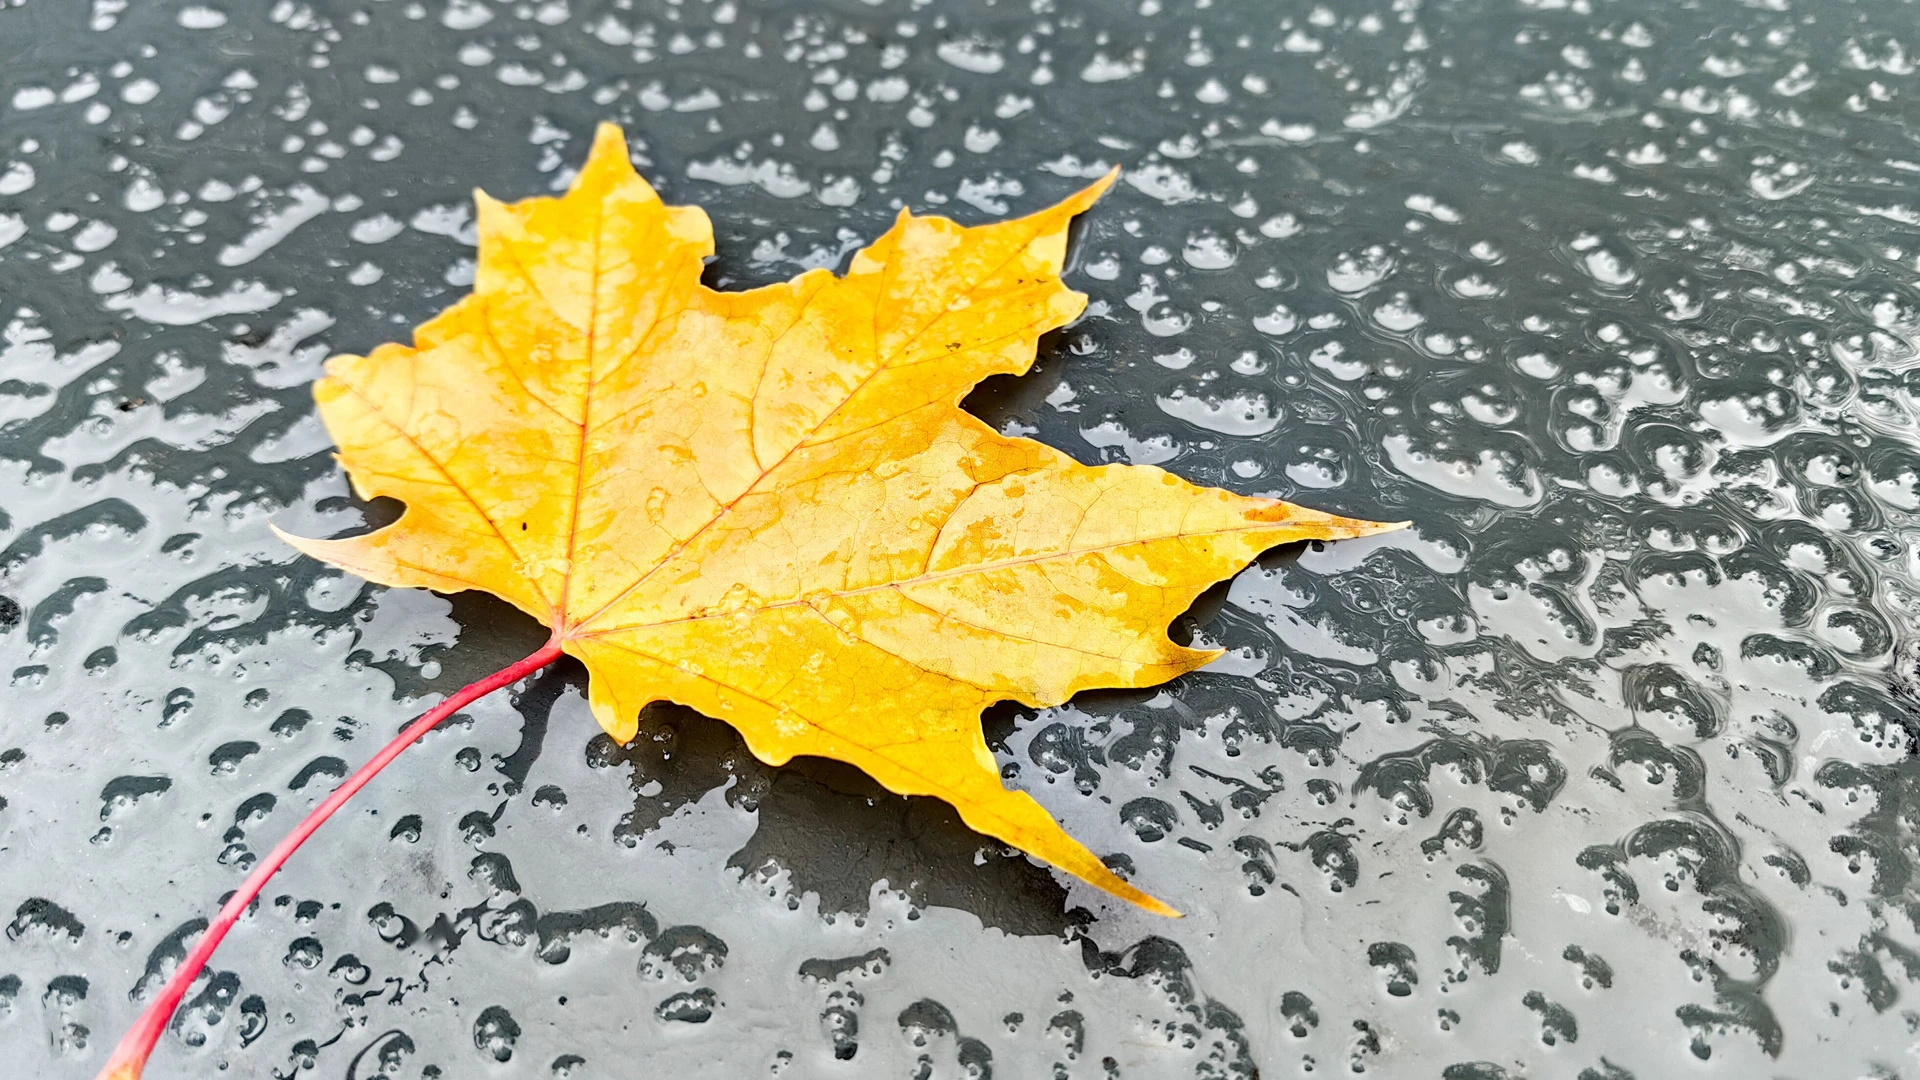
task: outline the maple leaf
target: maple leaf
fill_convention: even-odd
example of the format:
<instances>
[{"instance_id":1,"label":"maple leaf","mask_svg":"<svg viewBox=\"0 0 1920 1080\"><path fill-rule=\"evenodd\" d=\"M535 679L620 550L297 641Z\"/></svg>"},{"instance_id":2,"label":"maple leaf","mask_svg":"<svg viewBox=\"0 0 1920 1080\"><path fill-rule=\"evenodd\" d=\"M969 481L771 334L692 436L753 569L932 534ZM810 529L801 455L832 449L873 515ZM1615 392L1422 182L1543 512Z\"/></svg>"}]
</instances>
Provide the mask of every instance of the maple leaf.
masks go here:
<instances>
[{"instance_id":1,"label":"maple leaf","mask_svg":"<svg viewBox=\"0 0 1920 1080\"><path fill-rule=\"evenodd\" d=\"M1001 699L1052 706L1087 688L1149 687L1206 664L1216 653L1173 644L1165 629L1202 591L1280 543L1358 536L1392 527L1191 485L1156 467L1084 466L1038 442L999 435L958 405L983 377L1029 370L1039 336L1076 318L1086 300L1060 283L1069 220L1100 197L1114 175L1033 216L976 227L902 213L839 277L823 269L750 292L713 291L699 280L714 240L701 209L667 206L631 166L622 132L605 124L569 193L507 205L479 193L479 260L474 292L417 330L413 343L332 359L314 394L359 496L401 499L405 513L380 531L338 541L285 537L302 551L384 585L493 592L549 625L560 648L586 665L592 713L615 740L631 740L643 705L669 699L734 725L758 758L777 766L800 754L848 761L897 793L941 797L973 827L1156 913L1174 910L1115 875L1027 794L1006 789L979 727L982 708Z\"/></svg>"}]
</instances>

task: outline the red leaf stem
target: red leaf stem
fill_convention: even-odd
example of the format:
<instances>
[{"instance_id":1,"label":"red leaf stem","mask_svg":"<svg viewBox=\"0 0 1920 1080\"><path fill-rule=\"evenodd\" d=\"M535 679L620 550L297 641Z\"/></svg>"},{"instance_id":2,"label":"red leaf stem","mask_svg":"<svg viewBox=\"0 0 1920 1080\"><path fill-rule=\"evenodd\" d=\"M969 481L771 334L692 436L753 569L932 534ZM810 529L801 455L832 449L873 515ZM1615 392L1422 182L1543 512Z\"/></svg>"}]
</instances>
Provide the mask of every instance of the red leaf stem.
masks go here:
<instances>
[{"instance_id":1,"label":"red leaf stem","mask_svg":"<svg viewBox=\"0 0 1920 1080\"><path fill-rule=\"evenodd\" d=\"M328 819L395 758L445 718L495 690L512 684L558 660L562 651L556 639L525 658L463 688L418 718L340 785L296 826L248 875L156 997L125 1034L96 1080L137 1080L182 999L224 937L289 857Z\"/></svg>"}]
</instances>

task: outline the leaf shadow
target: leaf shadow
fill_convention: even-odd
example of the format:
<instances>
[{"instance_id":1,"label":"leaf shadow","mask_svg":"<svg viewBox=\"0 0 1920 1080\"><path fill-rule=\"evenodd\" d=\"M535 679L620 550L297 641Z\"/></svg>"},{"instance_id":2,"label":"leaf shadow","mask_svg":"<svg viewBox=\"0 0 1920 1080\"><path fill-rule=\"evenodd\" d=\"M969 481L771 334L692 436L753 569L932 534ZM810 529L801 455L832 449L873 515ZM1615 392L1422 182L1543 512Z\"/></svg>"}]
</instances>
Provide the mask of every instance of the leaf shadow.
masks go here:
<instances>
[{"instance_id":1,"label":"leaf shadow","mask_svg":"<svg viewBox=\"0 0 1920 1080\"><path fill-rule=\"evenodd\" d=\"M1014 934L1064 936L1085 919L1082 911L1067 911L1066 891L1049 870L1003 844L974 832L942 800L893 794L853 766L823 758L801 757L777 768L758 761L732 727L679 705L655 704L642 712L639 735L624 747L596 734L587 753L596 764L629 766L636 802L620 830L636 840L684 805L728 784L727 801L757 814L757 829L747 843L729 857L728 864L750 875L765 870L785 870L794 894L816 893L823 911L861 915L869 909L872 887L879 882L906 894L916 907L939 906L969 911L984 923Z\"/></svg>"},{"instance_id":2,"label":"leaf shadow","mask_svg":"<svg viewBox=\"0 0 1920 1080\"><path fill-rule=\"evenodd\" d=\"M583 751L596 769L625 766L634 804L614 832L618 842L638 844L678 809L724 787L729 803L756 812L758 828L727 862L742 872L785 871L794 894L816 893L823 911L858 915L868 911L873 885L884 881L919 906L965 909L986 924L1019 935L1071 936L1092 919L1084 908L1068 906L1066 888L1048 868L966 826L954 809L938 799L895 795L850 764L804 756L776 768L758 761L732 727L683 706L660 702L643 710L636 738L622 747L602 732L591 733ZM426 680L412 664L382 662L403 695L451 691L534 650L546 638L546 628L501 599L468 591L447 597L463 630L456 645L431 647L422 657L441 663L439 674ZM512 698L523 722L519 745L494 761L509 796L521 790L547 743L552 709L569 687L584 697L588 675L575 660L565 658L528 681ZM1170 637L1184 645L1225 606L1229 583L1208 588L1169 628ZM1002 702L987 709L981 718L990 745L1004 752L1017 727L1036 715L1016 702ZM1091 690L1075 696L1074 705L1097 714L1117 713L1154 696L1158 687L1133 690ZM1274 549L1259 560L1265 566L1298 557L1305 544Z\"/></svg>"}]
</instances>

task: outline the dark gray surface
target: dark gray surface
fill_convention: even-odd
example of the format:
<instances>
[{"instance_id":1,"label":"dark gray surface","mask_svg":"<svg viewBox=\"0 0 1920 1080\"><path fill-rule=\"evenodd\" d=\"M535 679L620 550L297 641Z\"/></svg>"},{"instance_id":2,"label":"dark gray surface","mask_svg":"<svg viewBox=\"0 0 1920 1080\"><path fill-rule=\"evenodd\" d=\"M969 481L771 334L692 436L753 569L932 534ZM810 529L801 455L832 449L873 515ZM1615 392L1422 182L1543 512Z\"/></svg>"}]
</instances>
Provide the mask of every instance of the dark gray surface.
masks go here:
<instances>
[{"instance_id":1,"label":"dark gray surface","mask_svg":"<svg viewBox=\"0 0 1920 1080\"><path fill-rule=\"evenodd\" d=\"M300 856L222 949L151 1077L1253 1077L1852 1077L1920 1074L1914 672L1920 220L1913 7L1901 3L1281 3L1274 0L718 3L146 3L0 2L0 563L7 683L0 726L0 1054L8 1076L86 1077L243 867L428 699L531 649L542 632L494 601L375 590L291 554L266 529L337 533L392 511L351 502L306 391L324 355L393 339L461 294L471 275L469 187L509 198L562 188L600 118L620 119L668 200L702 204L718 225L714 283L751 285L839 261L905 203L972 221L1040 207L1115 162L1128 178L1084 220L1068 278L1093 298L1087 318L1044 344L1037 372L976 394L980 415L1090 460L1157 462L1195 480L1416 525L1410 533L1267 558L1185 620L1231 657L1159 691L989 717L1003 762L1076 833L1191 916L1173 923L1122 909L834 766L760 767L720 724L662 711L625 750L595 735L576 667L557 668L426 739Z\"/></svg>"}]
</instances>

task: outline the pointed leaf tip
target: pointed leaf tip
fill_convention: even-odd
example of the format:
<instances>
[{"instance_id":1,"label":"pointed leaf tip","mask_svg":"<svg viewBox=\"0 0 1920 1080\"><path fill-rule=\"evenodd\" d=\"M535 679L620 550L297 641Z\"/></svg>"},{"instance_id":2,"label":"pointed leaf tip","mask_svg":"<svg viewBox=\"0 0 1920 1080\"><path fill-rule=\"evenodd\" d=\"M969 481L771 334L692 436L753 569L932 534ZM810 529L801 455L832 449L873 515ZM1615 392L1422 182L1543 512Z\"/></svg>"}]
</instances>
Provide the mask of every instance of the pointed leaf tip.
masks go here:
<instances>
[{"instance_id":1,"label":"pointed leaf tip","mask_svg":"<svg viewBox=\"0 0 1920 1080\"><path fill-rule=\"evenodd\" d=\"M623 128L615 122L603 121L596 126L593 145L590 155L590 159L606 154L614 154L622 161L629 161L628 145Z\"/></svg>"},{"instance_id":2,"label":"pointed leaf tip","mask_svg":"<svg viewBox=\"0 0 1920 1080\"><path fill-rule=\"evenodd\" d=\"M1169 918L1180 919L1185 917L1183 912L1151 895L1136 889L1131 889L1127 892L1119 893L1122 897L1148 913Z\"/></svg>"},{"instance_id":3,"label":"pointed leaf tip","mask_svg":"<svg viewBox=\"0 0 1920 1080\"><path fill-rule=\"evenodd\" d=\"M1110 190L1121 174L1120 166L1114 166L1107 173L1060 202L1055 209L1066 211L1069 216L1076 216L1093 206Z\"/></svg>"},{"instance_id":4,"label":"pointed leaf tip","mask_svg":"<svg viewBox=\"0 0 1920 1080\"><path fill-rule=\"evenodd\" d=\"M638 176L631 162L629 147L622 128L611 122L602 122L596 129L591 149L571 188L572 193L591 188L604 192L612 191Z\"/></svg>"}]
</instances>

